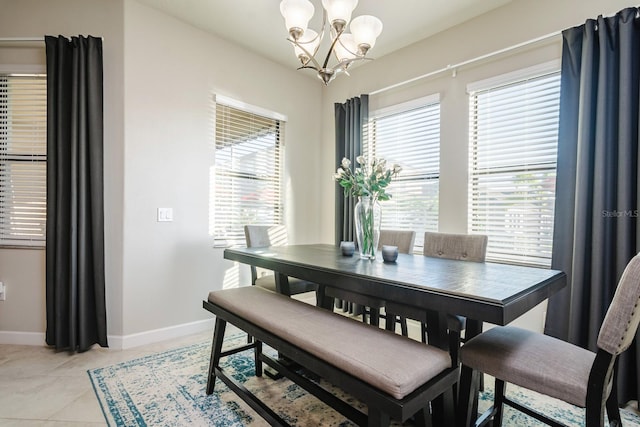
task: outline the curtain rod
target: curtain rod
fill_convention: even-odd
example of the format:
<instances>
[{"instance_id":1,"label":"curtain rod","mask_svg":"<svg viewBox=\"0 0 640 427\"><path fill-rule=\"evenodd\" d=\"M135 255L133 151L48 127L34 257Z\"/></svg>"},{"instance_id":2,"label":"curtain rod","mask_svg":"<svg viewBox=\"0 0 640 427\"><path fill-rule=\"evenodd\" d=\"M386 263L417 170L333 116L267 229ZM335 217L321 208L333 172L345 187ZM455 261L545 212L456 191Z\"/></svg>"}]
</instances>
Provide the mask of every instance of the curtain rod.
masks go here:
<instances>
[{"instance_id":1,"label":"curtain rod","mask_svg":"<svg viewBox=\"0 0 640 427\"><path fill-rule=\"evenodd\" d=\"M533 44L561 35L563 31L556 31L551 33L502 49L452 65L448 65L440 69L415 77L405 81L370 92L369 95L374 95L412 83L416 81L437 75L445 72L452 71L455 78L456 69L460 67L517 49L528 45ZM613 16L618 12L600 15L606 17ZM638 11L635 16L640 18L640 11Z\"/></svg>"},{"instance_id":2,"label":"curtain rod","mask_svg":"<svg viewBox=\"0 0 640 427\"><path fill-rule=\"evenodd\" d=\"M446 72L452 71L455 78L457 68L477 62L495 56L533 44L561 35L562 31L556 31L525 42L519 43L509 47L501 49L467 60L435 70L430 72L380 89L370 92L369 95L374 95L406 85L436 75Z\"/></svg>"},{"instance_id":3,"label":"curtain rod","mask_svg":"<svg viewBox=\"0 0 640 427\"><path fill-rule=\"evenodd\" d=\"M0 42L44 42L44 37L0 37ZM100 37L101 40L104 41L104 37ZM71 37L66 37L69 38Z\"/></svg>"}]
</instances>

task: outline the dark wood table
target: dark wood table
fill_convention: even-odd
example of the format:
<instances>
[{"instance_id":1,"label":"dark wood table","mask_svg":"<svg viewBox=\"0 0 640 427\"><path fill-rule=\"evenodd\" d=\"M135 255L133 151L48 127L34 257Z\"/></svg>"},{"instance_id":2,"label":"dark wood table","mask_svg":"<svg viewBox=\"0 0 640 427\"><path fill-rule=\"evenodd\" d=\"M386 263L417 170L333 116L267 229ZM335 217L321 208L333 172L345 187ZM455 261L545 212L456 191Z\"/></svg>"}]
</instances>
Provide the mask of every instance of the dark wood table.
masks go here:
<instances>
[{"instance_id":1,"label":"dark wood table","mask_svg":"<svg viewBox=\"0 0 640 427\"><path fill-rule=\"evenodd\" d=\"M332 309L332 301L324 296L323 284L391 301L416 306L437 314L429 326L429 339L431 344L446 346L443 328L445 314L464 315L467 319L465 334L467 339L481 333L483 321L499 325L508 324L540 303L565 286L567 277L564 272L548 269L492 263L480 263L450 260L414 255L399 254L396 263L384 263L381 258L372 261L360 259L356 253L351 257L344 257L336 246L322 244L277 246L265 248L249 248L225 249L224 258L275 271L277 287L281 290L286 288L288 275L320 284L319 304Z\"/></svg>"}]
</instances>

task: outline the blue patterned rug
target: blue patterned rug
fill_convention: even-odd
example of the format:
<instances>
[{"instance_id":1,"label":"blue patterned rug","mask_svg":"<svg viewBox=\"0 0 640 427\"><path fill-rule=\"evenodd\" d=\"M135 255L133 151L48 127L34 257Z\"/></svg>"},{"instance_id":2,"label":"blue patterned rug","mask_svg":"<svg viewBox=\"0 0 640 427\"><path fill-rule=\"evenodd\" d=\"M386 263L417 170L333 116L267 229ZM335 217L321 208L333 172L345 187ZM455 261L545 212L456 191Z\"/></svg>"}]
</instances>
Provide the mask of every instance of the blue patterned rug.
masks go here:
<instances>
[{"instance_id":1,"label":"blue patterned rug","mask_svg":"<svg viewBox=\"0 0 640 427\"><path fill-rule=\"evenodd\" d=\"M88 371L107 423L111 426L214 426L218 427L237 426L263 426L268 425L218 379L213 395L205 395L206 380L210 351L210 342L204 342ZM287 379L272 380L267 377L258 378L254 377L253 354L249 350L224 359L223 367L233 373L235 378L275 410L291 425L308 427L313 426L351 427L353 424ZM562 402L551 400L516 387L508 386L507 393L515 399L544 409L548 413L552 413L570 427L583 426L583 411ZM525 415L506 408L504 426L522 427L543 425ZM640 426L640 417L631 411L622 411L624 426ZM225 346L230 347L244 344L246 335L237 335L226 339ZM488 407L492 395L489 389L479 402L480 410Z\"/></svg>"}]
</instances>

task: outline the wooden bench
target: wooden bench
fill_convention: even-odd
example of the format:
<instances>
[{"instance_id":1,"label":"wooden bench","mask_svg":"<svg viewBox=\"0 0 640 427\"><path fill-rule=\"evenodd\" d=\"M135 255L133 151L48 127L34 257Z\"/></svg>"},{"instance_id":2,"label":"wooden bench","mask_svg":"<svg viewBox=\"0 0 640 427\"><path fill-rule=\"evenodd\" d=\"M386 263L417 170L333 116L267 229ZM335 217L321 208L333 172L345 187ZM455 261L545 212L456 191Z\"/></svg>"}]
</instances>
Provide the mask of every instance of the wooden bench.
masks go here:
<instances>
[{"instance_id":1,"label":"wooden bench","mask_svg":"<svg viewBox=\"0 0 640 427\"><path fill-rule=\"evenodd\" d=\"M211 292L202 306L216 316L206 394L213 393L216 377L220 379L272 425L288 425L284 420L220 367L220 358L241 351L254 348L256 376L262 376L262 362L293 381L357 424L363 426L388 426L391 418L403 422L413 416L417 425L431 425L429 403L437 399L441 419L433 420L439 425L453 425L453 387L458 377L457 359L453 363L449 352L346 317L258 287L251 286ZM330 393L280 360L270 357L262 352L262 342L278 351L280 355L345 391L366 405L368 410L366 415ZM254 337L255 341L239 348L222 352L225 329L227 321Z\"/></svg>"}]
</instances>

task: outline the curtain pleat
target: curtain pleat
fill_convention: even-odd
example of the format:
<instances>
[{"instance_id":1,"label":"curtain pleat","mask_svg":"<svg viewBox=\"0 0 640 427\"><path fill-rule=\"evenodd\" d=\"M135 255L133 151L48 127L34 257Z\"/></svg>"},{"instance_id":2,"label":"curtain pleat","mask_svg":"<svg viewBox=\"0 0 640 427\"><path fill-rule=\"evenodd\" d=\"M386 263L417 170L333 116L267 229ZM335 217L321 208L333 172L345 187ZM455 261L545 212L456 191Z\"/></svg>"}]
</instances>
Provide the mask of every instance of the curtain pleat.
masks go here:
<instances>
[{"instance_id":1,"label":"curtain pleat","mask_svg":"<svg viewBox=\"0 0 640 427\"><path fill-rule=\"evenodd\" d=\"M46 342L58 350L85 351L95 344L107 347L107 334L105 292L103 178L103 73L102 42L100 38L79 36L70 38L46 36L47 84L47 220L46 243L46 307L47 311Z\"/></svg>"},{"instance_id":2,"label":"curtain pleat","mask_svg":"<svg viewBox=\"0 0 640 427\"><path fill-rule=\"evenodd\" d=\"M640 92L640 21L637 8L628 8L611 17L588 20L584 25L564 30L563 37L559 136L552 268L567 272L568 284L564 290L550 298L547 313L545 333L595 351L599 329L616 289L618 281L627 263L640 249L640 230L638 226L640 179L638 160ZM619 402L625 403L638 397L638 340L618 361L617 387Z\"/></svg>"},{"instance_id":3,"label":"curtain pleat","mask_svg":"<svg viewBox=\"0 0 640 427\"><path fill-rule=\"evenodd\" d=\"M349 99L344 103L334 103L335 121L335 129L336 157L335 168L337 169L343 158L349 159L352 165L356 165L356 158L362 154L363 140L363 127L368 121L369 110L368 103L368 94ZM335 241L337 245L342 241L355 241L354 218L354 206L357 201L350 197L344 197L344 190L336 182L336 214Z\"/></svg>"},{"instance_id":4,"label":"curtain pleat","mask_svg":"<svg viewBox=\"0 0 640 427\"><path fill-rule=\"evenodd\" d=\"M363 144L363 128L368 121L369 110L368 95L364 94L359 97L350 98L344 103L334 103L335 121L335 131L336 157L335 168L337 169L343 158L349 159L352 165L356 165L356 158L362 154ZM344 197L344 189L336 183L335 204L335 241L337 245L342 241L356 241L354 218L354 206L357 201L350 197ZM358 314L362 313L362 308L345 301L336 300L336 307Z\"/></svg>"}]
</instances>

